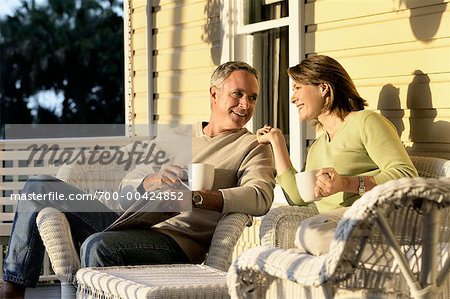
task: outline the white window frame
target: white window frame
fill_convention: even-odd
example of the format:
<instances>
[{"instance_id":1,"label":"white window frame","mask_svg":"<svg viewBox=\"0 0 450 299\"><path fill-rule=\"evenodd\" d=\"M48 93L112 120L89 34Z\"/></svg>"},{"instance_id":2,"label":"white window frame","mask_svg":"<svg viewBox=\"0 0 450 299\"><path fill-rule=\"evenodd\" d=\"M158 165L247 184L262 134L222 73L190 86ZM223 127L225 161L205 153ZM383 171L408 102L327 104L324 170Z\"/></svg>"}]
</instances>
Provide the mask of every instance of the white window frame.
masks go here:
<instances>
[{"instance_id":1,"label":"white window frame","mask_svg":"<svg viewBox=\"0 0 450 299\"><path fill-rule=\"evenodd\" d=\"M222 50L221 63L232 60L241 60L251 64L253 60L253 33L281 27L288 27L289 35L289 66L297 65L305 56L304 43L304 1L294 0L288 0L289 10L289 16L281 18L247 25L243 24L244 17L243 0L222 0L223 10L221 14L222 32ZM298 111L294 105L289 105L289 124L290 146L290 157L295 168L300 171L303 166L306 158L306 124L300 122ZM258 128L253 128L253 123L251 120L247 126L250 131ZM291 88L288 96L292 95ZM290 87L293 81L290 79Z\"/></svg>"}]
</instances>

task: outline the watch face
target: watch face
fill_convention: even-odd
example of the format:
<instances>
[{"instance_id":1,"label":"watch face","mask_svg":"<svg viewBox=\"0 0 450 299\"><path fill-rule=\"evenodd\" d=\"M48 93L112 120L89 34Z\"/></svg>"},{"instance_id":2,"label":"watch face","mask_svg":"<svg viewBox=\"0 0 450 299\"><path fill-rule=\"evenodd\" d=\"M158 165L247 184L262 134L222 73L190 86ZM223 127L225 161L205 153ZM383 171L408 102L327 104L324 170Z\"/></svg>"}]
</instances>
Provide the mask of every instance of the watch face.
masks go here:
<instances>
[{"instance_id":1,"label":"watch face","mask_svg":"<svg viewBox=\"0 0 450 299\"><path fill-rule=\"evenodd\" d=\"M193 200L196 206L201 206L203 202L203 198L201 194L197 193L195 193L193 197Z\"/></svg>"},{"instance_id":2,"label":"watch face","mask_svg":"<svg viewBox=\"0 0 450 299\"><path fill-rule=\"evenodd\" d=\"M196 204L200 199L198 194L194 194L193 199L193 200Z\"/></svg>"}]
</instances>

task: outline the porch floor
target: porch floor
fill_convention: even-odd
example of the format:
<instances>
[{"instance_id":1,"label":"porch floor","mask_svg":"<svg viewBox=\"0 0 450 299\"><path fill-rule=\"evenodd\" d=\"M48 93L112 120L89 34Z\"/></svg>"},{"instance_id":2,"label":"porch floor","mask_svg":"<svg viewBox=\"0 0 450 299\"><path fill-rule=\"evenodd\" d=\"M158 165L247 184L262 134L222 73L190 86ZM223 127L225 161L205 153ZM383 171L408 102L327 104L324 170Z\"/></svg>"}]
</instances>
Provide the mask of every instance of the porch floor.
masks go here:
<instances>
[{"instance_id":1,"label":"porch floor","mask_svg":"<svg viewBox=\"0 0 450 299\"><path fill-rule=\"evenodd\" d=\"M58 299L61 297L60 290L60 286L59 282L54 284L47 284L39 285L35 288L28 288L26 291L25 295L25 299Z\"/></svg>"}]
</instances>

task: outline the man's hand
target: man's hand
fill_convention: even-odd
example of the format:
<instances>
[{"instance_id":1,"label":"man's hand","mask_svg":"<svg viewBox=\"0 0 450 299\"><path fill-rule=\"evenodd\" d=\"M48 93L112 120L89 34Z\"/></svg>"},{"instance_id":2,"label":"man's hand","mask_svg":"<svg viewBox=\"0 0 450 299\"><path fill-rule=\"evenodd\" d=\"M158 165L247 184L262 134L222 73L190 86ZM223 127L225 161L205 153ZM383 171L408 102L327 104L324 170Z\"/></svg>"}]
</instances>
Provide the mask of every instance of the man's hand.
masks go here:
<instances>
[{"instance_id":1,"label":"man's hand","mask_svg":"<svg viewBox=\"0 0 450 299\"><path fill-rule=\"evenodd\" d=\"M159 172L155 173L156 174L149 175L144 179L143 183L143 187L145 191L168 190L176 188L180 188L182 179L183 180L187 181L187 169L174 165L164 165Z\"/></svg>"}]
</instances>

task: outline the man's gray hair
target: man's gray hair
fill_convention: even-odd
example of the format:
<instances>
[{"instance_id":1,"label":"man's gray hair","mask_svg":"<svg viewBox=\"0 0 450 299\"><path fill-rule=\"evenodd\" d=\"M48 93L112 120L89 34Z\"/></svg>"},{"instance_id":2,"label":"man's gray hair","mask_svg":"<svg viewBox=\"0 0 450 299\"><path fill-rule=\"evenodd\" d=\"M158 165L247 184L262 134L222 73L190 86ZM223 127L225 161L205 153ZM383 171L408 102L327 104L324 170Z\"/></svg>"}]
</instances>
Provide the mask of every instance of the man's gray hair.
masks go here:
<instances>
[{"instance_id":1,"label":"man's gray hair","mask_svg":"<svg viewBox=\"0 0 450 299\"><path fill-rule=\"evenodd\" d=\"M215 86L220 89L222 86L224 81L230 76L232 72L237 71L245 71L255 76L259 85L259 75L257 70L248 64L244 62L240 61L232 61L221 64L219 67L216 68L211 77L210 84L211 86Z\"/></svg>"}]
</instances>

